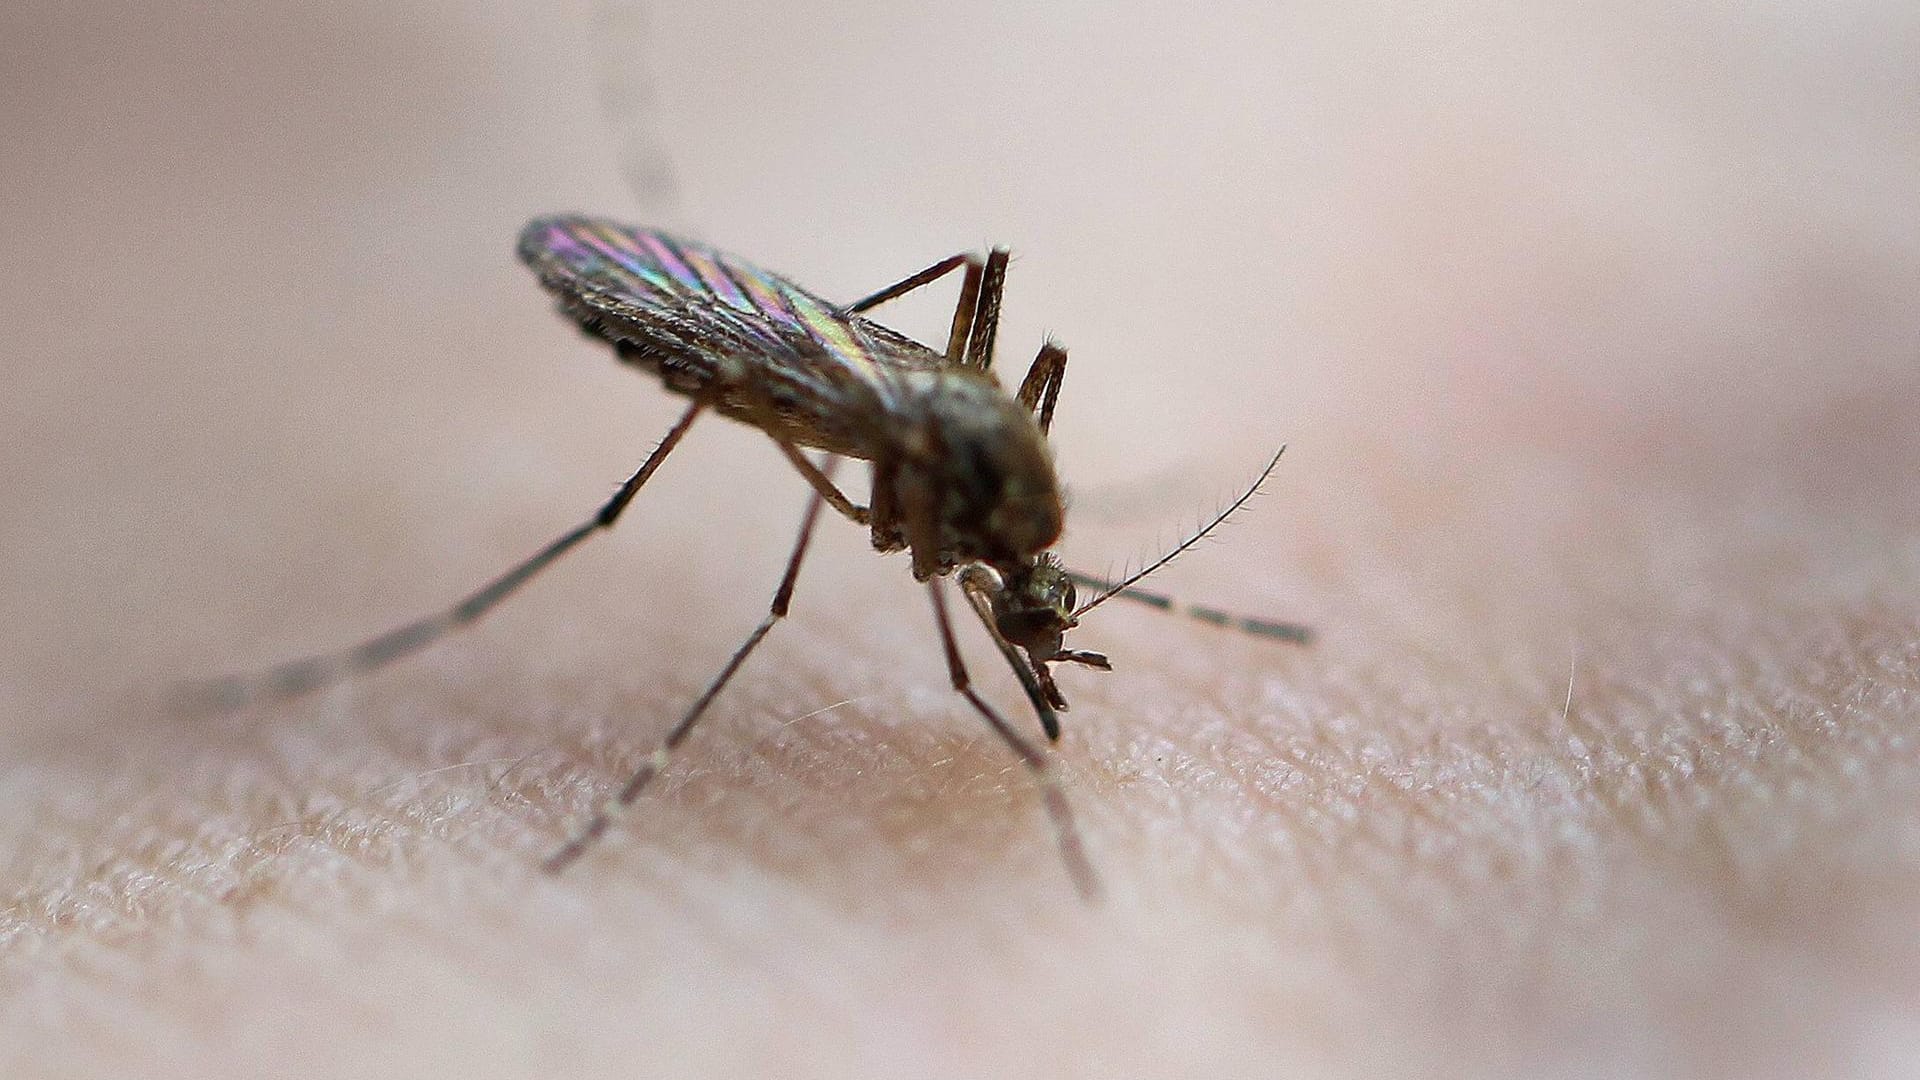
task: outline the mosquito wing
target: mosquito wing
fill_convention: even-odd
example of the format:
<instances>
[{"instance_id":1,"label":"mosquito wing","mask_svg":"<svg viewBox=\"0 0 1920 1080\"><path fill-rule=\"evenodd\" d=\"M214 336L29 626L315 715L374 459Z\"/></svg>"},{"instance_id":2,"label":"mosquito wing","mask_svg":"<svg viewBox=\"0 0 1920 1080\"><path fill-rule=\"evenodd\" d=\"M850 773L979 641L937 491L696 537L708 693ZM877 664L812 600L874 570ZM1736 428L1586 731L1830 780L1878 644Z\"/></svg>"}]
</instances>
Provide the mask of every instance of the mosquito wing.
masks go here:
<instances>
[{"instance_id":1,"label":"mosquito wing","mask_svg":"<svg viewBox=\"0 0 1920 1080\"><path fill-rule=\"evenodd\" d=\"M784 433L811 445L867 458L870 441L861 432L871 419L888 413L902 392L898 376L907 369L939 367L944 359L921 344L869 321L846 313L787 280L739 258L653 230L634 228L592 218L566 216L536 219L520 233L519 254L585 330L614 343L624 358L656 372L671 389L691 394L720 383L722 410L753 423L755 404L768 403L787 421Z\"/></svg>"}]
</instances>

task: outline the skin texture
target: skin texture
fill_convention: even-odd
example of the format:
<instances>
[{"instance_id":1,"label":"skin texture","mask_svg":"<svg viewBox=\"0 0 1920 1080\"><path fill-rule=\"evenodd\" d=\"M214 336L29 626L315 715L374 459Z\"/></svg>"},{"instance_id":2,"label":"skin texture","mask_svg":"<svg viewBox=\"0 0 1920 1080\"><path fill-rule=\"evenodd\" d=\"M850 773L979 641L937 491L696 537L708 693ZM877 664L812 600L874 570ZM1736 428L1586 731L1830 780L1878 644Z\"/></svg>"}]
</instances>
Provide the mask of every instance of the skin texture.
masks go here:
<instances>
[{"instance_id":1,"label":"skin texture","mask_svg":"<svg viewBox=\"0 0 1920 1080\"><path fill-rule=\"evenodd\" d=\"M580 6L346 5L299 13L169 13L26 3L0 13L0 222L5 222L0 556L0 1074L11 1076L1274 1075L1902 1075L1920 1048L1920 772L1914 718L1920 679L1920 159L1911 7L1861 4L1804 16L1698 6L1559 15L1471 5L1417 18L1343 4L1188 16L1149 8L950 16L661 6L635 27ZM788 624L777 628L626 827L557 882L534 865L635 764L765 610L807 493L770 446L739 426L703 420L622 522L474 631L388 672L285 706L194 722L156 706L166 683L342 645L447 602L586 515L674 418L677 403L568 331L509 253L524 218L575 207L688 229L844 299L988 238L1015 246L998 370L1011 385L1048 328L1073 348L1054 439L1073 501L1063 551L1093 572L1151 555L1289 441L1264 498L1155 583L1191 599L1318 626L1304 651L1110 604L1068 640L1113 656L1113 674L1068 669L1059 766L1110 897L1092 909L1073 900L1029 778L948 689L923 594L855 528L824 521ZM970 628L966 649L988 695L1031 732L1013 682ZM949 292L881 313L922 340L942 340ZM611 39L624 90L600 116L592 57Z\"/></svg>"}]
</instances>

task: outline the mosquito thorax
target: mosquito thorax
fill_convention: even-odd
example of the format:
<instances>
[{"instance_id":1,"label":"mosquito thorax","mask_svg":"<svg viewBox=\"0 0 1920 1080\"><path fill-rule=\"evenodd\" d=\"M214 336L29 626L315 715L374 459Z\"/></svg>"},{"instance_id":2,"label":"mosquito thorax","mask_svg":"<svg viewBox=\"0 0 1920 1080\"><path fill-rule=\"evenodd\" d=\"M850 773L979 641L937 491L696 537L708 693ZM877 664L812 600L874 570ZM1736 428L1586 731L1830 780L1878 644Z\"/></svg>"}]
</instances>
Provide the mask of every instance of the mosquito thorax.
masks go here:
<instances>
[{"instance_id":1,"label":"mosquito thorax","mask_svg":"<svg viewBox=\"0 0 1920 1080\"><path fill-rule=\"evenodd\" d=\"M1024 566L1059 539L1065 517L1050 451L1034 417L984 373L950 370L922 373L912 406L911 437L904 441L894 479L896 504L904 511L933 499L941 549L935 561L943 569L969 562L984 562L997 567Z\"/></svg>"}]
</instances>

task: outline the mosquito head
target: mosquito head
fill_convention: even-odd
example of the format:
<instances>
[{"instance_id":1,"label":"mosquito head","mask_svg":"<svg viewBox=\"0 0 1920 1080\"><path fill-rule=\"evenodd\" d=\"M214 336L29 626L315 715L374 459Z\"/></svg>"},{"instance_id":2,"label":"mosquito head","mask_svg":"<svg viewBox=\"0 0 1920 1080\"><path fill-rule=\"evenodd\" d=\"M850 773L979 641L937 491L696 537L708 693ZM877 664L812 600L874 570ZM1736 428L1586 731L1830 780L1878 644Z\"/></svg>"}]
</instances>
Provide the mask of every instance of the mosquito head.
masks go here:
<instances>
[{"instance_id":1,"label":"mosquito head","mask_svg":"<svg viewBox=\"0 0 1920 1080\"><path fill-rule=\"evenodd\" d=\"M1047 554L1025 566L1003 574L1001 589L994 595L993 612L996 628L1007 641L1022 648L1037 664L1050 660L1061 652L1064 633L1078 624L1072 612L1077 600L1075 586L1057 560Z\"/></svg>"},{"instance_id":2,"label":"mosquito head","mask_svg":"<svg viewBox=\"0 0 1920 1080\"><path fill-rule=\"evenodd\" d=\"M992 612L995 628L1003 639L1025 652L1046 696L1055 708L1064 709L1067 704L1051 678L1048 665L1055 662L1072 662L1110 671L1110 665L1103 653L1063 648L1064 633L1079 624L1073 610L1076 604L1076 588L1069 575L1053 555L1045 554L1021 566L1001 571L1001 587L992 593Z\"/></svg>"}]
</instances>

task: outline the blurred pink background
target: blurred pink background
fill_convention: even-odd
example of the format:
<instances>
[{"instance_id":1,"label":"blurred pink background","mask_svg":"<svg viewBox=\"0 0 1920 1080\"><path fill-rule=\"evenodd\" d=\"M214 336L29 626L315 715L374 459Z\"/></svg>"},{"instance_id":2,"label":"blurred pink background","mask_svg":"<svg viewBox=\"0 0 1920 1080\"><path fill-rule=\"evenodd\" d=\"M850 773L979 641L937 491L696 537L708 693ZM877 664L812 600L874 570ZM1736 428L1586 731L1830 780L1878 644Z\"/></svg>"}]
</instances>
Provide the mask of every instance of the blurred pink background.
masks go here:
<instances>
[{"instance_id":1,"label":"blurred pink background","mask_svg":"<svg viewBox=\"0 0 1920 1080\"><path fill-rule=\"evenodd\" d=\"M1463 729L1490 671L1557 705L1572 638L1619 665L1613 686L1687 686L1688 633L1737 640L1778 612L1861 613L1911 628L1920 573L1920 15L1914 5L1046 5L423 3L104 5L13 1L0 15L0 612L0 758L33 765L0 829L0 872L33 897L61 822L105 820L146 796L110 787L149 727L118 712L130 690L337 645L448 600L589 512L666 428L674 402L565 327L510 250L524 219L576 209L681 229L784 272L829 297L853 298L949 253L997 242L1015 248L999 362L1016 376L1049 331L1073 350L1055 438L1076 508L1066 550L1096 570L1150 553L1251 475L1277 442L1291 447L1259 509L1163 580L1178 592L1327 628L1325 661L1279 660L1295 678L1381 654L1467 688L1400 697ZM762 610L804 492L750 431L701 427L618 531L453 652L421 661L453 712L481 698L539 725L595 722L626 689L688 677L658 643L666 626L703 671ZM1729 1028L1762 1037L1803 1002L1751 984L1691 1019L1636 1012L1641 976L1603 970L1585 991L1543 992L1518 968L1476 1020L1492 1032L1537 995L1541 1010L1458 1063L1610 1061L1628 1074L1755 1065L1715 1041ZM817 655L921 689L943 688L906 570L845 535L825 543L801 595L845 628L822 645L770 645L765 671ZM1339 1062L1376 1030L1389 1060L1446 1043L1446 1013L1331 1006L1332 1028L1290 1031L1244 1000L1246 1025L1194 1036L1193 1063ZM1760 1057L1861 1067L1912 1043L1913 980L1884 969L1823 996L1859 1036L1811 1019ZM1905 832L1883 882L1859 879L1861 925L1912 915L1914 860ZM1146 670L1171 628L1126 617L1100 632ZM1817 954L1837 967L1911 959L1864 929ZM904 303L887 321L930 338L944 325L945 293ZM1707 987L1773 968L1743 952L1699 961ZM1417 991L1358 981L1402 1006L1447 981L1415 959ZM621 1055L589 1038L576 1067L617 1073ZM432 768L430 723L403 759ZM434 1044L395 1007L404 1046ZM1618 1046L1651 1030L1648 1056Z\"/></svg>"}]
</instances>

